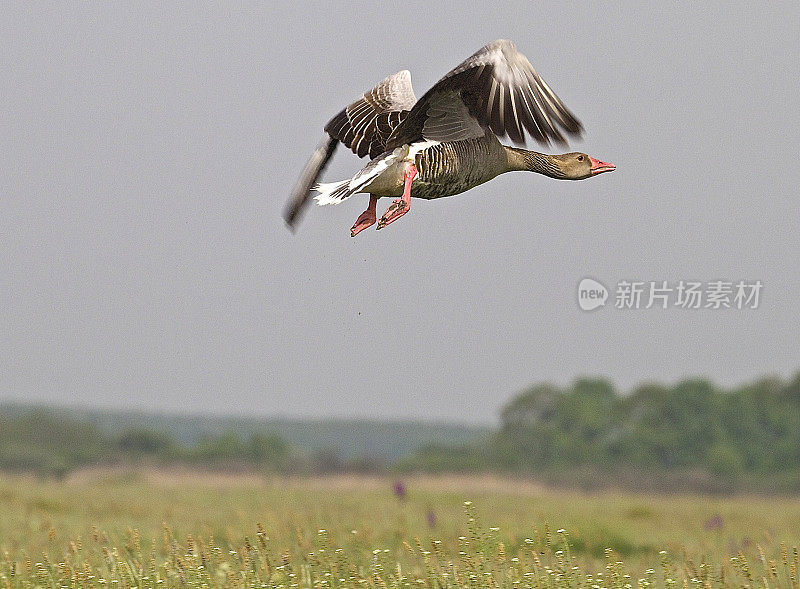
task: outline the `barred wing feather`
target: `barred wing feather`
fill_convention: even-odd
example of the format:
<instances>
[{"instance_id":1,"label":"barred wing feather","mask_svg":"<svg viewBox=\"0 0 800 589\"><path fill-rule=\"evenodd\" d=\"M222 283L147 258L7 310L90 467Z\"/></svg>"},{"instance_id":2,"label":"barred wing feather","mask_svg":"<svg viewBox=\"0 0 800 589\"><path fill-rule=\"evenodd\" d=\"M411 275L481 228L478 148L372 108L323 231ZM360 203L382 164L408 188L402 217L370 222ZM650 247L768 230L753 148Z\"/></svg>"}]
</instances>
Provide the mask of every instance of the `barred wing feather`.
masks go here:
<instances>
[{"instance_id":1,"label":"barred wing feather","mask_svg":"<svg viewBox=\"0 0 800 589\"><path fill-rule=\"evenodd\" d=\"M507 136L516 143L524 143L526 132L540 143L547 144L551 141L566 143L564 134L579 135L582 130L581 124L535 70L526 57L517 51L511 41L499 40L486 45L447 74L422 97L388 140L386 149L421 140L453 141L479 137L479 127L488 127L499 137ZM463 105L459 108L452 107L456 98Z\"/></svg>"}]
</instances>

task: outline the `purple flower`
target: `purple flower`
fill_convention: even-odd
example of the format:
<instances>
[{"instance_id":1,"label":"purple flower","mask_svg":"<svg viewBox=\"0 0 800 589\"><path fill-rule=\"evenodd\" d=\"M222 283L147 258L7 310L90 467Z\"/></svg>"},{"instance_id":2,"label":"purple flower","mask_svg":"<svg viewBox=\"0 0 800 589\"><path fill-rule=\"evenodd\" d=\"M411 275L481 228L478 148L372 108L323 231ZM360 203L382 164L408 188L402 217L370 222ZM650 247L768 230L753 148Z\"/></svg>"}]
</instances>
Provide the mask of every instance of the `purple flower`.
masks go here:
<instances>
[{"instance_id":1,"label":"purple flower","mask_svg":"<svg viewBox=\"0 0 800 589\"><path fill-rule=\"evenodd\" d=\"M392 487L394 495L399 499L403 500L406 495L406 488L402 481L398 480L394 482Z\"/></svg>"},{"instance_id":2,"label":"purple flower","mask_svg":"<svg viewBox=\"0 0 800 589\"><path fill-rule=\"evenodd\" d=\"M723 519L718 513L712 517L708 519L704 523L704 529L707 531L712 531L721 529L724 525Z\"/></svg>"}]
</instances>

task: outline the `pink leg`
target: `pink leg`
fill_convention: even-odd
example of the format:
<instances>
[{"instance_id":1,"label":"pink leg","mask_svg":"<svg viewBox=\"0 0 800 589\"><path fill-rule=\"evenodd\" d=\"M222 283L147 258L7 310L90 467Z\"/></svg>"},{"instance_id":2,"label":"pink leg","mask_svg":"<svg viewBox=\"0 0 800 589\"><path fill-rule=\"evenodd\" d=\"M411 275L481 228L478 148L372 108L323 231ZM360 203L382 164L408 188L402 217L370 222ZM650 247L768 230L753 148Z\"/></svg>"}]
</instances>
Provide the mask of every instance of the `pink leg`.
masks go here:
<instances>
[{"instance_id":1,"label":"pink leg","mask_svg":"<svg viewBox=\"0 0 800 589\"><path fill-rule=\"evenodd\" d=\"M417 167L412 163L406 170L404 176L404 191L402 197L394 201L381 218L376 229L381 229L399 218L405 214L410 210L411 187L413 179L417 174Z\"/></svg>"},{"instance_id":2,"label":"pink leg","mask_svg":"<svg viewBox=\"0 0 800 589\"><path fill-rule=\"evenodd\" d=\"M374 224L376 221L376 205L379 198L370 194L370 198L368 208L359 216L351 230L351 237L355 237L358 233Z\"/></svg>"}]
</instances>

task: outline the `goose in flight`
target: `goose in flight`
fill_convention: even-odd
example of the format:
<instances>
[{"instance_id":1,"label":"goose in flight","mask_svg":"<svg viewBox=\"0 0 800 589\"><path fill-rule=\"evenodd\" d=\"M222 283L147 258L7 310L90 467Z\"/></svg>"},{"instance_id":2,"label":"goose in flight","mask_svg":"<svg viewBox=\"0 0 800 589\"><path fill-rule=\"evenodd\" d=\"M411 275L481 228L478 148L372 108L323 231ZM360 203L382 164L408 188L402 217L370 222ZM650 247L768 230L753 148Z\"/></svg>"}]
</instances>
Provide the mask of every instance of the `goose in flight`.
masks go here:
<instances>
[{"instance_id":1,"label":"goose in flight","mask_svg":"<svg viewBox=\"0 0 800 589\"><path fill-rule=\"evenodd\" d=\"M501 144L499 138L507 136L518 145L524 143L526 133L542 144L556 143L567 145L563 133L579 137L582 125L509 40L497 40L483 47L441 79L417 101L414 94L409 71L404 70L386 78L330 120L324 128L326 134L301 173L285 212L285 221L293 230L314 189L318 205L337 204L357 193L369 193L369 205L351 228L351 237L376 223L378 230L409 212L411 197L433 199L462 193L508 171L531 171L558 179L581 180L614 170L615 166L581 153L549 155ZM316 184L340 141L361 158L369 154L370 162L351 178L340 182ZM377 199L381 197L398 197L378 221L376 213Z\"/></svg>"}]
</instances>

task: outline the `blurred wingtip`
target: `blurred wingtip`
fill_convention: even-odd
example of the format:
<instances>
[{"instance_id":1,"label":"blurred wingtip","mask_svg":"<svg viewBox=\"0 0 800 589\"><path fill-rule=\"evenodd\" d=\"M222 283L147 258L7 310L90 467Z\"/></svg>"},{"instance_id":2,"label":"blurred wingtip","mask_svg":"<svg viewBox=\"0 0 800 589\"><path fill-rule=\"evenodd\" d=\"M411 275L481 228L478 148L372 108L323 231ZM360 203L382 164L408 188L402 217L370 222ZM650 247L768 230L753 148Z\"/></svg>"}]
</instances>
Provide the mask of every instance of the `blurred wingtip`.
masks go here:
<instances>
[{"instance_id":1,"label":"blurred wingtip","mask_svg":"<svg viewBox=\"0 0 800 589\"><path fill-rule=\"evenodd\" d=\"M292 209L286 211L282 216L283 219L288 230L293 234L297 233L297 229L299 218L299 210Z\"/></svg>"},{"instance_id":2,"label":"blurred wingtip","mask_svg":"<svg viewBox=\"0 0 800 589\"><path fill-rule=\"evenodd\" d=\"M283 217L289 230L295 233L304 209L307 205L310 197L312 188L315 184L335 151L338 141L326 133L321 142L307 163L293 191L284 213Z\"/></svg>"}]
</instances>

